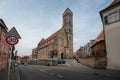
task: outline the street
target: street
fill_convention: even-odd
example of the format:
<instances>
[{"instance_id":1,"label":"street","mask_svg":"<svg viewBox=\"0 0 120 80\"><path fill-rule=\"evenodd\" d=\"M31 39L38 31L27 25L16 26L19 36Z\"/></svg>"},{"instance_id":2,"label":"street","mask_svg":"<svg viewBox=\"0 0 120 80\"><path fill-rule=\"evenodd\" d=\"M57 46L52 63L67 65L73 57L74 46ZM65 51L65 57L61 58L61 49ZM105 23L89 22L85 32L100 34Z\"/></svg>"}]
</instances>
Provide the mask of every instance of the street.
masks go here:
<instances>
[{"instance_id":1,"label":"street","mask_svg":"<svg viewBox=\"0 0 120 80\"><path fill-rule=\"evenodd\" d=\"M111 74L109 74L109 71L107 75L106 74L104 70L103 71L101 70L97 70L86 67L82 65L79 65L79 67L75 66L66 66L68 67L64 66L48 66L34 65L30 65L26 66L22 65L19 65L20 79L21 80L120 80L120 77L116 77Z\"/></svg>"}]
</instances>

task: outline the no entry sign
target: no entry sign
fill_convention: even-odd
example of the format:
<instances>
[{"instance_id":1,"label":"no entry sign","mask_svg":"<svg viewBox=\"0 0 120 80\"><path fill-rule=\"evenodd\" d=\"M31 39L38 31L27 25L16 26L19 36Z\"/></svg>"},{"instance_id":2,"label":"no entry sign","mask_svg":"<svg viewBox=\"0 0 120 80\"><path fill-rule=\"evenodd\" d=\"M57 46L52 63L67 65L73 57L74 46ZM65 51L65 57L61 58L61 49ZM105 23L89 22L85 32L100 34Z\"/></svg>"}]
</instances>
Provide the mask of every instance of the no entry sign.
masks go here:
<instances>
[{"instance_id":1,"label":"no entry sign","mask_svg":"<svg viewBox=\"0 0 120 80\"><path fill-rule=\"evenodd\" d=\"M19 41L17 37L15 36L7 36L6 38L6 42L11 45L16 45L18 42Z\"/></svg>"}]
</instances>

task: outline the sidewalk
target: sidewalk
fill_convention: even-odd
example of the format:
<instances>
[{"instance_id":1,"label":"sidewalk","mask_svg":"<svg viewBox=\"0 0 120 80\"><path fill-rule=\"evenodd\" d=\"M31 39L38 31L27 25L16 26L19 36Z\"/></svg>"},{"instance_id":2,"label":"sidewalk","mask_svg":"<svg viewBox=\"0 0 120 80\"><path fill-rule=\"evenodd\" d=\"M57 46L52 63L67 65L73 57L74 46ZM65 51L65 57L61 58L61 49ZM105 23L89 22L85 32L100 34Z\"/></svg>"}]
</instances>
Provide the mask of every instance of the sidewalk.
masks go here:
<instances>
[{"instance_id":1,"label":"sidewalk","mask_svg":"<svg viewBox=\"0 0 120 80\"><path fill-rule=\"evenodd\" d=\"M20 80L19 71L17 67L16 68L14 73L14 71L10 71L10 76L9 80ZM0 73L0 80L8 80L8 71L6 70L2 71Z\"/></svg>"},{"instance_id":2,"label":"sidewalk","mask_svg":"<svg viewBox=\"0 0 120 80\"><path fill-rule=\"evenodd\" d=\"M8 80L7 74L7 70L3 70L5 71L0 71L0 80Z\"/></svg>"}]
</instances>

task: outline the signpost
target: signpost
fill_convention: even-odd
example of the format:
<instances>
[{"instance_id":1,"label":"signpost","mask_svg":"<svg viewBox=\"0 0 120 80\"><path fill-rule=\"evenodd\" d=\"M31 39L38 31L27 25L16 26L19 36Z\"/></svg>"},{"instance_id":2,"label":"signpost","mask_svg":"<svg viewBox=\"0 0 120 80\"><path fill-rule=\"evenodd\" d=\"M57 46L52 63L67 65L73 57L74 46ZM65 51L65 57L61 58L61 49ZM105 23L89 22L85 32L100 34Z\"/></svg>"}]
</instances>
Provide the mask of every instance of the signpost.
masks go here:
<instances>
[{"instance_id":1,"label":"signpost","mask_svg":"<svg viewBox=\"0 0 120 80\"><path fill-rule=\"evenodd\" d=\"M10 77L10 67L11 67L11 63L12 61L11 61L11 58L14 59L14 50L15 50L15 46L14 45L16 45L19 42L19 39L21 39L20 35L19 34L15 28L14 26L5 36L7 37L5 39L8 44L11 45L11 53L10 53L10 56L8 61L9 61L9 66L8 66L8 80L9 80L9 77ZM17 55L17 52L16 52ZM13 64L12 64L13 65ZM13 67L13 66L12 66Z\"/></svg>"}]
</instances>

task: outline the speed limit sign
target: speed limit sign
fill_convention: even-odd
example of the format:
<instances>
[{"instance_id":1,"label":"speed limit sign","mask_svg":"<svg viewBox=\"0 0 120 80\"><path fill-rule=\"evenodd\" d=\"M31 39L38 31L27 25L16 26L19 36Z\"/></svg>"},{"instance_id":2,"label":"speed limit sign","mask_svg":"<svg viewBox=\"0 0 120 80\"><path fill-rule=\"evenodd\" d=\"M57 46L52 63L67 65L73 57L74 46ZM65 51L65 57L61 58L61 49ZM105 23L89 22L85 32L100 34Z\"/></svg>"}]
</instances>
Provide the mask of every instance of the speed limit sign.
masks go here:
<instances>
[{"instance_id":1,"label":"speed limit sign","mask_svg":"<svg viewBox=\"0 0 120 80\"><path fill-rule=\"evenodd\" d=\"M19 41L17 37L15 36L7 36L6 38L6 42L11 45L16 45L18 42Z\"/></svg>"}]
</instances>

